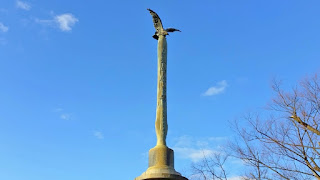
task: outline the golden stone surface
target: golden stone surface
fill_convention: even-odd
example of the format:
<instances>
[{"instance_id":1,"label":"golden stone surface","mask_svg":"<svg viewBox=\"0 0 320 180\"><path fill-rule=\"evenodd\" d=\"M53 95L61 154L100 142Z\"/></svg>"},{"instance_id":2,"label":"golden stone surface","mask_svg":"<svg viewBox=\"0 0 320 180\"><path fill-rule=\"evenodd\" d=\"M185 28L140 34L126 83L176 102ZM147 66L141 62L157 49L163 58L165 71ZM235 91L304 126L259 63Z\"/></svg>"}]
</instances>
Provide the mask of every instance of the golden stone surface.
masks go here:
<instances>
[{"instance_id":1,"label":"golden stone surface","mask_svg":"<svg viewBox=\"0 0 320 180\"><path fill-rule=\"evenodd\" d=\"M167 122L167 102L166 93L167 55L167 44L165 35L159 35L158 42L158 70L157 93L157 100L156 119L155 126L157 139L157 143L155 147L149 150L149 168L143 173L138 177L134 179L136 180L170 180L189 180L184 177L174 169L174 151L166 146L166 139L168 127Z\"/></svg>"},{"instance_id":2,"label":"golden stone surface","mask_svg":"<svg viewBox=\"0 0 320 180\"><path fill-rule=\"evenodd\" d=\"M166 139L168 126L167 123L167 101L166 94L167 64L167 45L166 38L164 35L160 35L158 41L158 72L157 93L157 100L156 119L155 126L157 138L157 145L166 145Z\"/></svg>"}]
</instances>

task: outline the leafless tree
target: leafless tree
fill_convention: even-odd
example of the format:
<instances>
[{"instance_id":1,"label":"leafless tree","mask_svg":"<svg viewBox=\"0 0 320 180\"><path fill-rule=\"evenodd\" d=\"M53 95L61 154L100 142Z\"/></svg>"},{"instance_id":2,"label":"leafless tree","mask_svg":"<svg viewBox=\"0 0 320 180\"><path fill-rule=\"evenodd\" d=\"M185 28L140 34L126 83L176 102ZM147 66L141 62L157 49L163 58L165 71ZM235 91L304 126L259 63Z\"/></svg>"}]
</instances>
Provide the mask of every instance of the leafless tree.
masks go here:
<instances>
[{"instance_id":1,"label":"leafless tree","mask_svg":"<svg viewBox=\"0 0 320 180\"><path fill-rule=\"evenodd\" d=\"M230 149L234 152L234 156L242 160L247 166L251 167L243 178L248 179L260 180L271 179L273 180L278 179L297 180L306 179L316 179L320 180L320 111L320 80L316 75L312 77L304 79L290 92L286 92L281 89L280 83L275 82L272 87L276 96L265 112L260 113L253 115L249 115L242 119L248 124L246 125L241 124L244 121L239 121L235 124L234 128L237 133L237 140L230 145Z\"/></svg>"},{"instance_id":2,"label":"leafless tree","mask_svg":"<svg viewBox=\"0 0 320 180\"><path fill-rule=\"evenodd\" d=\"M192 164L192 169L194 174L192 175L191 179L198 180L228 180L227 177L227 173L225 169L225 164L228 158L229 158L229 154L220 152L217 152L212 155L204 155L204 157L200 162Z\"/></svg>"}]
</instances>

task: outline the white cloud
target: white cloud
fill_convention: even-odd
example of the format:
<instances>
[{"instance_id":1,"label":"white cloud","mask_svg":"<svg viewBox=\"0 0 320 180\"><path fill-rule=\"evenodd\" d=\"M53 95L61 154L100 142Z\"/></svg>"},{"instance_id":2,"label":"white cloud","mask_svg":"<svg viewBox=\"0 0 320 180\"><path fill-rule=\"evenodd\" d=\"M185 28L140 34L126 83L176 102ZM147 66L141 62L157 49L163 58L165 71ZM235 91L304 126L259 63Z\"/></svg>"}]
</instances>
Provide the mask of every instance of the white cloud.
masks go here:
<instances>
[{"instance_id":1,"label":"white cloud","mask_svg":"<svg viewBox=\"0 0 320 180\"><path fill-rule=\"evenodd\" d=\"M65 14L58 15L54 17L55 24L56 23L57 23L59 27L62 31L71 31L72 29L72 25L73 27L75 23L79 21L75 16L69 13L65 13Z\"/></svg>"},{"instance_id":2,"label":"white cloud","mask_svg":"<svg viewBox=\"0 0 320 180\"><path fill-rule=\"evenodd\" d=\"M9 29L10 28L4 25L4 24L0 22L0 31L5 32L7 32Z\"/></svg>"},{"instance_id":3,"label":"white cloud","mask_svg":"<svg viewBox=\"0 0 320 180\"><path fill-rule=\"evenodd\" d=\"M212 155L218 152L215 151L210 149L201 149L189 148L185 148L173 147L174 151L179 154L182 158L189 159L194 162L198 162L199 161L205 157L211 156Z\"/></svg>"},{"instance_id":4,"label":"white cloud","mask_svg":"<svg viewBox=\"0 0 320 180\"><path fill-rule=\"evenodd\" d=\"M205 96L210 96L219 94L224 92L226 88L228 85L226 80L223 80L219 82L215 85L217 86L210 87L205 93L202 94Z\"/></svg>"},{"instance_id":5,"label":"white cloud","mask_svg":"<svg viewBox=\"0 0 320 180\"><path fill-rule=\"evenodd\" d=\"M228 180L243 180L245 178L242 176L235 176L231 177L228 177ZM247 178L246 177L246 179L247 179Z\"/></svg>"},{"instance_id":6,"label":"white cloud","mask_svg":"<svg viewBox=\"0 0 320 180\"><path fill-rule=\"evenodd\" d=\"M54 111L52 112L62 112L64 110L61 108L56 108L52 110Z\"/></svg>"},{"instance_id":7,"label":"white cloud","mask_svg":"<svg viewBox=\"0 0 320 180\"><path fill-rule=\"evenodd\" d=\"M56 27L60 29L62 31L66 32L71 31L73 26L79 21L73 14L69 13L64 13L66 14L62 14L54 16L52 19L42 19L34 18L35 22L43 25L56 28Z\"/></svg>"},{"instance_id":8,"label":"white cloud","mask_svg":"<svg viewBox=\"0 0 320 180\"><path fill-rule=\"evenodd\" d=\"M36 19L34 19L36 23L47 25L51 25L54 24L54 20L51 19L51 20L46 19L48 20L42 19L34 18Z\"/></svg>"},{"instance_id":9,"label":"white cloud","mask_svg":"<svg viewBox=\"0 0 320 180\"><path fill-rule=\"evenodd\" d=\"M64 113L60 115L60 118L64 120L71 120L72 117L71 114L68 113Z\"/></svg>"},{"instance_id":10,"label":"white cloud","mask_svg":"<svg viewBox=\"0 0 320 180\"><path fill-rule=\"evenodd\" d=\"M199 161L205 157L213 155L216 153L221 153L220 150L220 144L228 138L226 137L215 137L199 138L195 138L188 136L182 136L175 139L175 144L173 148L176 153L177 153L178 157L185 159L188 159L194 162L198 162Z\"/></svg>"},{"instance_id":11,"label":"white cloud","mask_svg":"<svg viewBox=\"0 0 320 180\"><path fill-rule=\"evenodd\" d=\"M204 157L209 158L214 158L215 155L224 157L228 155L228 153L224 147L227 143L228 139L228 136L220 137L222 136L204 137L181 136L174 139L174 145L172 146L176 156L174 157L181 159L185 159L191 161L196 164L200 163L200 166ZM244 165L242 161L231 156L229 156L228 159L224 165L224 167L227 171L228 175L228 179L233 180L241 180L241 175L244 169ZM193 174L191 179L201 179L202 175L197 174Z\"/></svg>"},{"instance_id":12,"label":"white cloud","mask_svg":"<svg viewBox=\"0 0 320 180\"><path fill-rule=\"evenodd\" d=\"M94 131L94 136L99 139L104 139L104 136L102 132L98 131Z\"/></svg>"},{"instance_id":13,"label":"white cloud","mask_svg":"<svg viewBox=\"0 0 320 180\"><path fill-rule=\"evenodd\" d=\"M66 112L63 108L59 107L52 109L52 113L53 112L59 115L60 119L65 120L70 120L74 119L73 113Z\"/></svg>"},{"instance_id":14,"label":"white cloud","mask_svg":"<svg viewBox=\"0 0 320 180\"><path fill-rule=\"evenodd\" d=\"M31 9L30 3L29 5L27 2L19 1L20 0L16 1L16 6L19 8L27 11Z\"/></svg>"}]
</instances>

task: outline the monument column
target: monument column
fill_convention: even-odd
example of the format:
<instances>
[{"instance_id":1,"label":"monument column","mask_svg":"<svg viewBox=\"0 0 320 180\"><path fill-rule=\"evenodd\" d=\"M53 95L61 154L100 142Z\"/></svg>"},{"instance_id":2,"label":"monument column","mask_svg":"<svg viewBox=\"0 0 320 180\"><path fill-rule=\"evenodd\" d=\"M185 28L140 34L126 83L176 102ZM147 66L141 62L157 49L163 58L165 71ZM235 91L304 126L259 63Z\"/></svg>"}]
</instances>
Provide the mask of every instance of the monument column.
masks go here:
<instances>
[{"instance_id":1,"label":"monument column","mask_svg":"<svg viewBox=\"0 0 320 180\"><path fill-rule=\"evenodd\" d=\"M167 46L166 35L168 35L168 32L179 31L179 30L173 28L163 29L159 16L152 10L148 9L153 18L154 25L156 29L156 33L153 37L158 40L158 68L157 72L158 77L157 84L157 99L156 120L155 125L157 140L156 146L149 150L149 166L147 170L134 180L188 180L184 177L174 169L174 154L173 150L167 147L166 142L166 138L168 129L167 120L167 99L166 92L167 88L166 84L167 76Z\"/></svg>"},{"instance_id":2,"label":"monument column","mask_svg":"<svg viewBox=\"0 0 320 180\"><path fill-rule=\"evenodd\" d=\"M156 119L155 126L157 138L157 146L161 146L162 145L166 146L166 139L168 126L167 123L167 106L166 83L167 75L166 77L167 71L167 45L166 38L164 35L160 35L158 41L158 71L157 92L157 100Z\"/></svg>"}]
</instances>

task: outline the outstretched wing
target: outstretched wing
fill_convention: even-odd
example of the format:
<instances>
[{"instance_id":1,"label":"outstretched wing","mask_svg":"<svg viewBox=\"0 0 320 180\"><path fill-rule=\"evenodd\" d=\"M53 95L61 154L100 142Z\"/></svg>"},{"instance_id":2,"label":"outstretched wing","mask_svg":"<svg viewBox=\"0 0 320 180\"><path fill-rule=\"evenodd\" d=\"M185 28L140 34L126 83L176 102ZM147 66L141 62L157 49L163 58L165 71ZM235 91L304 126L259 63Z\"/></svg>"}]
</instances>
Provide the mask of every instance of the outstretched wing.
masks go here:
<instances>
[{"instance_id":1,"label":"outstretched wing","mask_svg":"<svg viewBox=\"0 0 320 180\"><path fill-rule=\"evenodd\" d=\"M169 28L165 29L165 31L170 32L178 31L181 32L180 30L173 28Z\"/></svg>"},{"instance_id":2,"label":"outstretched wing","mask_svg":"<svg viewBox=\"0 0 320 180\"><path fill-rule=\"evenodd\" d=\"M149 10L151 15L152 15L154 26L157 32L160 32L158 31L163 30L163 28L162 23L160 17L156 14L158 13L156 13L152 10L150 9L146 9Z\"/></svg>"}]
</instances>

